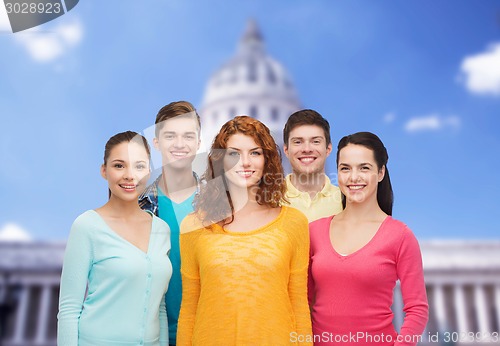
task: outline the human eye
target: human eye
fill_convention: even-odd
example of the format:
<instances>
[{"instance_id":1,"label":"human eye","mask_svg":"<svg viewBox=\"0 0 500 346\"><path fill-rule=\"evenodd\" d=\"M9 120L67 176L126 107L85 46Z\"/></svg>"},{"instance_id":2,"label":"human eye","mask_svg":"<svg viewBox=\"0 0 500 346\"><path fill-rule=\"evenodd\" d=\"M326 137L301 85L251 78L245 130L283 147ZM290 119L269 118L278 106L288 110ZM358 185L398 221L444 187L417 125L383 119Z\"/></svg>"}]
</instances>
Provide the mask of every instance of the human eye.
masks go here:
<instances>
[{"instance_id":1,"label":"human eye","mask_svg":"<svg viewBox=\"0 0 500 346\"><path fill-rule=\"evenodd\" d=\"M237 151L228 151L227 154L229 156L233 156L231 157L238 156L239 156L239 152Z\"/></svg>"},{"instance_id":2,"label":"human eye","mask_svg":"<svg viewBox=\"0 0 500 346\"><path fill-rule=\"evenodd\" d=\"M292 144L296 145L300 145L301 144L301 140L295 139L296 140L292 140Z\"/></svg>"},{"instance_id":3,"label":"human eye","mask_svg":"<svg viewBox=\"0 0 500 346\"><path fill-rule=\"evenodd\" d=\"M124 167L123 164L119 163L116 163L112 166L115 168L116 168L120 169Z\"/></svg>"},{"instance_id":4,"label":"human eye","mask_svg":"<svg viewBox=\"0 0 500 346\"><path fill-rule=\"evenodd\" d=\"M174 135L169 133L170 134L165 134L163 137L165 138L163 139L170 140L174 139L175 136Z\"/></svg>"},{"instance_id":5,"label":"human eye","mask_svg":"<svg viewBox=\"0 0 500 346\"><path fill-rule=\"evenodd\" d=\"M254 156L259 156L263 154L261 150L255 150L251 152L251 155Z\"/></svg>"},{"instance_id":6,"label":"human eye","mask_svg":"<svg viewBox=\"0 0 500 346\"><path fill-rule=\"evenodd\" d=\"M349 171L349 168L344 166L342 167L341 167L338 169L342 172L346 172Z\"/></svg>"},{"instance_id":7,"label":"human eye","mask_svg":"<svg viewBox=\"0 0 500 346\"><path fill-rule=\"evenodd\" d=\"M145 169L148 167L143 163L138 164L136 165L136 169L141 170Z\"/></svg>"},{"instance_id":8,"label":"human eye","mask_svg":"<svg viewBox=\"0 0 500 346\"><path fill-rule=\"evenodd\" d=\"M366 165L362 166L361 169L362 171L366 171L370 170L370 167Z\"/></svg>"},{"instance_id":9,"label":"human eye","mask_svg":"<svg viewBox=\"0 0 500 346\"><path fill-rule=\"evenodd\" d=\"M317 145L321 144L321 140L319 139L315 139L314 141L313 139L313 144Z\"/></svg>"}]
</instances>

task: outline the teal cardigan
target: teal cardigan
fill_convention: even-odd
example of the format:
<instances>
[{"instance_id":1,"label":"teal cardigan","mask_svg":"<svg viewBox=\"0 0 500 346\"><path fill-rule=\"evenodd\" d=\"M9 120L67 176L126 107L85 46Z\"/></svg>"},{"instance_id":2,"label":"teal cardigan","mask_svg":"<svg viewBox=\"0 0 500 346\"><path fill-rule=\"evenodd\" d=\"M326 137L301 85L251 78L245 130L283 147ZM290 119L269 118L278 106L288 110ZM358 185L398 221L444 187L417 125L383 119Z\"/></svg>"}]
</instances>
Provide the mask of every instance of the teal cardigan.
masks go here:
<instances>
[{"instance_id":1,"label":"teal cardigan","mask_svg":"<svg viewBox=\"0 0 500 346\"><path fill-rule=\"evenodd\" d=\"M72 226L66 248L61 279L57 339L59 346L76 346L99 345L105 346L136 345L159 346L168 345L168 327L164 297L172 272L172 268L168 255L170 248L170 232L167 224L154 215L147 254L134 246L111 229L97 212L89 210L78 217Z\"/></svg>"}]
</instances>

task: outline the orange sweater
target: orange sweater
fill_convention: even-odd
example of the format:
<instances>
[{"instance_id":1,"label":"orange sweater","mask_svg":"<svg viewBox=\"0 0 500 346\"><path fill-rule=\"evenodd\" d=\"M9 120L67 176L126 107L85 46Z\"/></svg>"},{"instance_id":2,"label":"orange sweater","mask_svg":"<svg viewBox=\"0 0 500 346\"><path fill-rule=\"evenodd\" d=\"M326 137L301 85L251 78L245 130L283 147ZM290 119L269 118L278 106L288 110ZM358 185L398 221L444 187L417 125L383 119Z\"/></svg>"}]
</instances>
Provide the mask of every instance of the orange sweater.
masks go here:
<instances>
[{"instance_id":1,"label":"orange sweater","mask_svg":"<svg viewBox=\"0 0 500 346\"><path fill-rule=\"evenodd\" d=\"M311 344L296 342L307 339L312 333L307 297L307 277L309 248L308 221L300 211L283 206L280 214L275 220L258 229L246 232L231 232L217 225L210 229L201 227L194 230L189 230L190 226L196 223L194 214L189 215L181 225L180 247L181 251L181 270L183 286L183 295L178 327L177 345L268 345Z\"/></svg>"}]
</instances>

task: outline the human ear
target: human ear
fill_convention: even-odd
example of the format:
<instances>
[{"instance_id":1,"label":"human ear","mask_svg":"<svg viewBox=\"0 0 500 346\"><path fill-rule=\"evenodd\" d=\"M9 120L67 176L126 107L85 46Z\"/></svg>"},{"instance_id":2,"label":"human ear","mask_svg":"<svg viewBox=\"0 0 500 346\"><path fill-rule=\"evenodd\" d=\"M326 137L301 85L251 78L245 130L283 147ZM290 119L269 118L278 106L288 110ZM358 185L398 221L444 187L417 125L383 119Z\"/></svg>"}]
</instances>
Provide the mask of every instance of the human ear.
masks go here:
<instances>
[{"instance_id":1,"label":"human ear","mask_svg":"<svg viewBox=\"0 0 500 346\"><path fill-rule=\"evenodd\" d=\"M329 156L332 150L332 145L330 142L327 147L326 154L326 156Z\"/></svg>"},{"instance_id":2,"label":"human ear","mask_svg":"<svg viewBox=\"0 0 500 346\"><path fill-rule=\"evenodd\" d=\"M287 158L288 158L288 145L286 144L283 145L284 152Z\"/></svg>"},{"instance_id":3,"label":"human ear","mask_svg":"<svg viewBox=\"0 0 500 346\"><path fill-rule=\"evenodd\" d=\"M159 145L159 143L158 138L154 137L153 140L153 145L156 150L160 150Z\"/></svg>"},{"instance_id":4,"label":"human ear","mask_svg":"<svg viewBox=\"0 0 500 346\"><path fill-rule=\"evenodd\" d=\"M379 183L383 180L385 176L385 172L386 168L384 164L379 171L378 174L378 181Z\"/></svg>"},{"instance_id":5,"label":"human ear","mask_svg":"<svg viewBox=\"0 0 500 346\"><path fill-rule=\"evenodd\" d=\"M100 173L103 178L107 180L106 169L106 168L105 164L102 164L100 169Z\"/></svg>"}]
</instances>

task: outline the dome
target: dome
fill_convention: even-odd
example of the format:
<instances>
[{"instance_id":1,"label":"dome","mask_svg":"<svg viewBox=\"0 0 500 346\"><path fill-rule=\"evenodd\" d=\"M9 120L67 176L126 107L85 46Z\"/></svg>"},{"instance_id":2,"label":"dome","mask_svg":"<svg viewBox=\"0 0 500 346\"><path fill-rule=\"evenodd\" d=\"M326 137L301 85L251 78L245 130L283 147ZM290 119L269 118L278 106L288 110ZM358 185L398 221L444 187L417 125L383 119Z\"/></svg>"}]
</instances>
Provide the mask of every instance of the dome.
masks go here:
<instances>
[{"instance_id":1,"label":"dome","mask_svg":"<svg viewBox=\"0 0 500 346\"><path fill-rule=\"evenodd\" d=\"M202 119L204 143L208 145L225 122L237 115L249 115L262 121L270 128L278 143L282 145L282 129L289 115L301 107L296 90L288 73L282 65L266 53L262 35L255 21L250 20L240 41L236 54L212 75L207 84L200 111Z\"/></svg>"}]
</instances>

